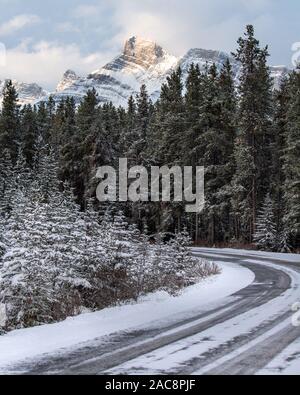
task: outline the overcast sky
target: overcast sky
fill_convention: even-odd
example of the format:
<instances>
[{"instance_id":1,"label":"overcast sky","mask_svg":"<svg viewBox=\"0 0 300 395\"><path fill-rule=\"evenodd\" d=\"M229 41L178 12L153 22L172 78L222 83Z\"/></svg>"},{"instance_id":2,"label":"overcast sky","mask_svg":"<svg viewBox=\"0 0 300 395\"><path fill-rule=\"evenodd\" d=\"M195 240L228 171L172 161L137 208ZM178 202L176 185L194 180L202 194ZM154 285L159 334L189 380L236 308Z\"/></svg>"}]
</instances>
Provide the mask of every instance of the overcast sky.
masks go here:
<instances>
[{"instance_id":1,"label":"overcast sky","mask_svg":"<svg viewBox=\"0 0 300 395\"><path fill-rule=\"evenodd\" d=\"M66 69L71 68L79 74L86 74L102 66L121 51L125 39L133 35L155 40L171 53L180 56L193 47L212 49L221 49L229 52L235 49L237 39L242 33L246 24L251 23L255 25L257 36L263 45L269 44L271 55L270 64L286 64L291 67L292 44L300 41L300 0L294 0L119 0L54 0L50 1L30 0L0 0L0 42L4 44L7 50L6 66L0 61L0 79L11 78L26 82L37 82L47 89L53 89Z\"/></svg>"}]
</instances>

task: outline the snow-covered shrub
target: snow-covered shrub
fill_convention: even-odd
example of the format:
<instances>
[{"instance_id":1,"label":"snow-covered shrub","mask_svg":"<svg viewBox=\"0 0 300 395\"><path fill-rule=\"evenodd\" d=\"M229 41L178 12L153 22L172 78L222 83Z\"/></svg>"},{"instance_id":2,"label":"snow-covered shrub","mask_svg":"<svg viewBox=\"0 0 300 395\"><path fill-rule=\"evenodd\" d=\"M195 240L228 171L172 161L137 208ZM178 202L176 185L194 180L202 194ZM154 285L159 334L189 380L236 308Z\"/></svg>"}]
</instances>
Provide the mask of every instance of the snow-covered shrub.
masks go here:
<instances>
[{"instance_id":1,"label":"snow-covered shrub","mask_svg":"<svg viewBox=\"0 0 300 395\"><path fill-rule=\"evenodd\" d=\"M187 286L194 284L202 278L220 273L220 270L218 266L203 259L195 258L192 254L190 247L192 242L186 230L178 233L166 243L164 240L166 235L162 234L157 234L155 238L155 243L147 246L148 255L147 264L145 267L145 262L142 263L142 270L146 267L146 274L144 274L144 292L152 292L159 289L170 293L175 294L181 289Z\"/></svg>"},{"instance_id":2,"label":"snow-covered shrub","mask_svg":"<svg viewBox=\"0 0 300 395\"><path fill-rule=\"evenodd\" d=\"M16 182L12 202L12 211L6 219L4 229L4 236L9 242L9 247L1 259L0 284L0 302L6 306L6 329L32 326L59 320L76 313L82 304L81 295L81 289L90 285L82 272L85 259L85 252L80 243L84 240L85 231L78 208L73 201L67 187L62 193L56 176L54 163L50 158L44 160L44 166L40 166L39 173L41 180L28 184L25 189Z\"/></svg>"},{"instance_id":3,"label":"snow-covered shrub","mask_svg":"<svg viewBox=\"0 0 300 395\"><path fill-rule=\"evenodd\" d=\"M10 209L1 216L0 225L1 230L0 251L0 300L1 312L0 329L9 330L54 322L79 313L84 309L99 309L131 299L136 299L141 295L158 290L164 290L175 295L180 289L197 281L201 278L218 272L216 267L193 258L189 248L191 241L186 231L179 233L166 242L163 234L157 235L154 241L138 230L136 226L129 224L121 211L113 215L107 215L101 220L98 213L94 210L92 202L88 202L85 212L81 212L79 206L75 203L72 191L68 185L62 186L58 180L56 163L51 153L41 157L38 162L35 176L18 161L20 168L16 171L10 187Z\"/></svg>"},{"instance_id":4,"label":"snow-covered shrub","mask_svg":"<svg viewBox=\"0 0 300 395\"><path fill-rule=\"evenodd\" d=\"M191 252L190 248L192 241L187 231L185 230L182 232L176 234L174 238L168 244L170 249L170 253L172 256L170 268L169 282L167 285L172 293L185 287L196 283L200 279L220 273L220 269L216 264L208 262L207 260L194 257Z\"/></svg>"}]
</instances>

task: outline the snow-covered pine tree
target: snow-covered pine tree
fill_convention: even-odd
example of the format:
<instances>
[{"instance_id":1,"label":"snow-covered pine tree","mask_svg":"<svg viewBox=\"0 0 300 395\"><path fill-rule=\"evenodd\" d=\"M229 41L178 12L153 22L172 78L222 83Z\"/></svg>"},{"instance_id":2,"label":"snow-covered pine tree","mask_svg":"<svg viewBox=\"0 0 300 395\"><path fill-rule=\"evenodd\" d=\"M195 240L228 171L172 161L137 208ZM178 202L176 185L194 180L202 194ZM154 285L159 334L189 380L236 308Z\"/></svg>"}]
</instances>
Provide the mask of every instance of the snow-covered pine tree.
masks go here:
<instances>
[{"instance_id":1,"label":"snow-covered pine tree","mask_svg":"<svg viewBox=\"0 0 300 395\"><path fill-rule=\"evenodd\" d=\"M107 266L107 259L103 245L104 231L103 227L101 226L99 213L94 208L92 199L88 199L86 209L82 214L82 218L85 231L84 237L79 241L80 245L84 252L84 258L81 265L81 272L91 286L85 288L82 293L85 304L85 306L94 309L101 308L106 305L104 301L105 299L104 290L105 292L106 277L104 277L105 269Z\"/></svg>"},{"instance_id":2,"label":"snow-covered pine tree","mask_svg":"<svg viewBox=\"0 0 300 395\"><path fill-rule=\"evenodd\" d=\"M7 307L7 328L30 326L55 321L77 313L83 303L81 296L82 289L90 287L87 277L87 272L82 269L86 267L85 234L85 226L78 207L74 202L71 191L66 187L61 193L55 170L55 163L52 158L43 157L38 170L39 178L24 187L19 186L15 191L12 205L13 209L6 223L4 235L9 241L9 248L3 257L1 270L0 299Z\"/></svg>"},{"instance_id":3,"label":"snow-covered pine tree","mask_svg":"<svg viewBox=\"0 0 300 395\"><path fill-rule=\"evenodd\" d=\"M170 284L176 291L176 288L180 289L184 287L193 283L196 279L197 264L197 260L193 257L191 251L189 247L192 245L192 241L186 229L181 232L176 233L174 238L170 240L168 244L172 252L173 258L173 263L171 267L171 271L174 283Z\"/></svg>"},{"instance_id":4,"label":"snow-covered pine tree","mask_svg":"<svg viewBox=\"0 0 300 395\"><path fill-rule=\"evenodd\" d=\"M13 166L9 150L4 148L1 158L0 156L0 217L5 217L9 213L11 205L11 195L14 175L13 170Z\"/></svg>"},{"instance_id":5,"label":"snow-covered pine tree","mask_svg":"<svg viewBox=\"0 0 300 395\"><path fill-rule=\"evenodd\" d=\"M3 256L7 250L8 246L8 242L5 238L4 236L5 226L4 218L0 216L0 274L1 272L1 261Z\"/></svg>"},{"instance_id":6,"label":"snow-covered pine tree","mask_svg":"<svg viewBox=\"0 0 300 395\"><path fill-rule=\"evenodd\" d=\"M61 304L71 311L65 311L65 315L71 314L73 308L76 310L82 302L80 295L80 291L90 287L87 277L87 259L88 253L85 248L86 229L84 221L80 212L80 207L76 204L73 192L66 182L63 186L58 178L58 165L53 150L47 155L42 155L36 169L37 173L38 186L35 191L37 200L42 207L49 209L50 217L44 220L52 227L46 237L47 237L48 253L47 258L48 264L56 274L53 283L61 297L66 302Z\"/></svg>"},{"instance_id":7,"label":"snow-covered pine tree","mask_svg":"<svg viewBox=\"0 0 300 395\"><path fill-rule=\"evenodd\" d=\"M267 65L268 47L260 48L259 41L255 38L253 25L248 25L244 36L237 41L239 45L235 57L241 64L241 72L239 80L239 99L237 125L238 135L236 142L236 151L237 173L234 179L234 194L236 216L238 216L243 220L238 231L244 242L251 242L255 227L258 206L262 204L265 195L268 191L270 174L269 169L271 161L271 142L272 88L272 82L270 76L270 71ZM244 166L248 160L248 166ZM243 174L239 172L244 169Z\"/></svg>"},{"instance_id":8,"label":"snow-covered pine tree","mask_svg":"<svg viewBox=\"0 0 300 395\"><path fill-rule=\"evenodd\" d=\"M36 147L36 143L38 138L38 134L37 115L30 104L24 106L20 112L21 126L20 124L21 136L21 141L23 153L24 156L28 165L28 166L32 167L34 162L35 153Z\"/></svg>"},{"instance_id":9,"label":"snow-covered pine tree","mask_svg":"<svg viewBox=\"0 0 300 395\"><path fill-rule=\"evenodd\" d=\"M36 124L38 136L42 141L44 146L45 145L49 144L50 140L51 121L52 121L49 113L47 104L43 101L38 104L38 105L36 109Z\"/></svg>"},{"instance_id":10,"label":"snow-covered pine tree","mask_svg":"<svg viewBox=\"0 0 300 395\"><path fill-rule=\"evenodd\" d=\"M233 159L233 154L235 134L235 129L233 124L233 120L235 116L235 108L234 87L230 63L227 61L222 68L221 73L218 73L216 65L212 65L204 76L205 80L205 89L203 89L203 100L199 108L200 114L199 119L201 132L196 141L199 155L199 159L197 164L205 166L206 173L205 175L206 207L202 216L203 229L211 245L223 240L228 232L230 207L228 203L230 192L228 189L232 178L234 168Z\"/></svg>"},{"instance_id":11,"label":"snow-covered pine tree","mask_svg":"<svg viewBox=\"0 0 300 395\"><path fill-rule=\"evenodd\" d=\"M161 288L163 283L163 270L169 263L164 254L165 254L167 250L165 245L164 238L164 234L160 233L154 234L154 242L151 246L150 254L151 254L151 279L149 286L150 286L150 292Z\"/></svg>"},{"instance_id":12,"label":"snow-covered pine tree","mask_svg":"<svg viewBox=\"0 0 300 395\"><path fill-rule=\"evenodd\" d=\"M260 249L268 251L273 251L276 247L277 233L276 229L276 225L274 215L274 209L273 202L269 193L266 197L260 212L257 219L256 227L256 231L253 237L256 244Z\"/></svg>"},{"instance_id":13,"label":"snow-covered pine tree","mask_svg":"<svg viewBox=\"0 0 300 395\"><path fill-rule=\"evenodd\" d=\"M0 302L6 306L6 329L10 329L41 324L42 323L51 322L51 307L52 299L49 293L51 290L51 285L47 279L48 275L45 271L45 264L42 253L44 236L49 230L44 228L45 232L41 234L41 230L37 225L37 218L36 205L31 201L30 197L25 195L24 191L17 189L14 195L13 204L13 210L10 215L5 226L4 236L9 240L9 248L3 256L2 261L0 287ZM43 221L43 225L45 228L45 222Z\"/></svg>"},{"instance_id":14,"label":"snow-covered pine tree","mask_svg":"<svg viewBox=\"0 0 300 395\"><path fill-rule=\"evenodd\" d=\"M160 150L161 162L168 165L179 164L182 153L182 147L181 143L184 135L183 133L185 129L184 116L183 84L182 79L182 70L179 68L175 71L167 79L166 83L162 85L160 99L160 108L159 106L160 114L160 146L157 148Z\"/></svg>"},{"instance_id":15,"label":"snow-covered pine tree","mask_svg":"<svg viewBox=\"0 0 300 395\"><path fill-rule=\"evenodd\" d=\"M155 241L151 248L151 264L152 280L150 286L152 285L152 290L162 290L170 293L174 293L174 250L170 243L166 242L166 234L160 232L155 235Z\"/></svg>"},{"instance_id":16,"label":"snow-covered pine tree","mask_svg":"<svg viewBox=\"0 0 300 395\"><path fill-rule=\"evenodd\" d=\"M151 246L147 232L147 227L145 227L143 233L140 232L134 224L129 227L130 232L132 233L135 246L135 255L133 261L133 263L130 267L128 272L134 293L133 297L136 299L141 295L148 293L153 291L152 285L157 281L157 275L153 272L152 257L152 250Z\"/></svg>"},{"instance_id":17,"label":"snow-covered pine tree","mask_svg":"<svg viewBox=\"0 0 300 395\"><path fill-rule=\"evenodd\" d=\"M127 110L125 114L125 122L124 126L121 131L120 135L120 139L121 153L123 157L129 157L129 153L132 149L133 143L132 138L135 130L136 124L136 102L133 96L131 95L128 100L128 106Z\"/></svg>"},{"instance_id":18,"label":"snow-covered pine tree","mask_svg":"<svg viewBox=\"0 0 300 395\"><path fill-rule=\"evenodd\" d=\"M285 181L284 164L285 136L287 132L287 113L289 102L289 82L288 78L283 78L279 88L275 93L274 114L274 129L272 147L272 158L270 184L270 190L274 200L274 210L277 229L282 229L284 226L284 220L285 200L284 196L285 192Z\"/></svg>"},{"instance_id":19,"label":"snow-covered pine tree","mask_svg":"<svg viewBox=\"0 0 300 395\"><path fill-rule=\"evenodd\" d=\"M292 251L292 247L290 241L291 236L291 232L284 229L280 232L279 232L277 237L276 244L276 250L281 253L291 253Z\"/></svg>"},{"instance_id":20,"label":"snow-covered pine tree","mask_svg":"<svg viewBox=\"0 0 300 395\"><path fill-rule=\"evenodd\" d=\"M105 284L107 299L111 298L113 302L118 302L127 298L131 298L134 294L134 290L131 289L130 278L130 272L135 262L136 253L135 249L136 231L135 229L130 227L123 213L119 211L113 218L108 214L105 218L102 224L103 230L103 242L104 252L106 259L104 271Z\"/></svg>"},{"instance_id":21,"label":"snow-covered pine tree","mask_svg":"<svg viewBox=\"0 0 300 395\"><path fill-rule=\"evenodd\" d=\"M2 108L0 116L0 155L2 155L5 149L9 150L10 155L13 161L15 161L17 156L18 148L18 143L20 128L18 97L15 87L13 85L11 80L7 80L3 91L3 95Z\"/></svg>"},{"instance_id":22,"label":"snow-covered pine tree","mask_svg":"<svg viewBox=\"0 0 300 395\"><path fill-rule=\"evenodd\" d=\"M283 158L284 159L285 189L285 201L286 205L285 210L284 225L285 229L289 231L291 235L291 240L294 247L299 246L300 234L300 159L299 161L300 153L300 65L297 70L291 75L289 85L289 101L287 115L287 126L285 132L285 146Z\"/></svg>"},{"instance_id":23,"label":"snow-covered pine tree","mask_svg":"<svg viewBox=\"0 0 300 395\"><path fill-rule=\"evenodd\" d=\"M235 172L231 184L230 193L231 191L231 212L233 219L235 240L241 242L245 241L250 241L252 237L252 232L250 224L250 219L252 214L251 209L251 196L248 194L252 187L252 179L255 172L255 165L254 165L251 147L246 144L244 138L241 136L236 138L234 150L234 157L236 165L235 168Z\"/></svg>"}]
</instances>

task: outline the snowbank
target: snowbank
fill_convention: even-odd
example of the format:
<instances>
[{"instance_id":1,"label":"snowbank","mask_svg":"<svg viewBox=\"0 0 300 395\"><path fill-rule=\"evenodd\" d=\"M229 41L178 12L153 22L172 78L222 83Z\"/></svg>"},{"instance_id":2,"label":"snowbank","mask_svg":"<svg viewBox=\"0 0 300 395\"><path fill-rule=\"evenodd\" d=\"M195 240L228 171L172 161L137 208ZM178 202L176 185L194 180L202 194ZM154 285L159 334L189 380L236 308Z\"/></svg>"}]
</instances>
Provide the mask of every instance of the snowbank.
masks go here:
<instances>
[{"instance_id":1,"label":"snowbank","mask_svg":"<svg viewBox=\"0 0 300 395\"><path fill-rule=\"evenodd\" d=\"M158 321L178 319L179 314L187 315L200 310L208 310L213 303L221 303L222 299L249 285L254 279L254 274L247 269L234 264L217 262L222 269L221 274L202 281L198 284L190 287L183 291L179 297L172 297L163 292L158 292L140 299L137 304L129 304L106 309L95 313L83 314L60 323L10 332L9 334L0 337L0 371L5 372L5 366L30 358L38 357L44 354L59 352L62 348L75 347L86 341L90 341L99 337L120 331L147 325L148 326L155 321L156 326Z\"/></svg>"}]
</instances>

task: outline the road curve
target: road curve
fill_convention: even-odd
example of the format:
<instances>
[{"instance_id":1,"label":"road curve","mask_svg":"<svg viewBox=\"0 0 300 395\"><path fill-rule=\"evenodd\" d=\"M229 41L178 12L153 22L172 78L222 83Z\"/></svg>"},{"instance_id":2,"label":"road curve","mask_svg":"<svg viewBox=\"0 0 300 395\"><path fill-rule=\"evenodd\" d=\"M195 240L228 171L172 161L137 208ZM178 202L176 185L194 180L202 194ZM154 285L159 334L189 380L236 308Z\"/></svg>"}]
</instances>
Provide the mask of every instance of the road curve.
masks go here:
<instances>
[{"instance_id":1,"label":"road curve","mask_svg":"<svg viewBox=\"0 0 300 395\"><path fill-rule=\"evenodd\" d=\"M252 327L250 331L242 331L230 339L214 346L202 353L173 366L166 363L166 367L155 373L165 374L254 374L268 364L272 359L292 342L300 336L300 328L296 328L291 325L290 320L292 313L290 307L291 298L287 299L287 306L280 304L280 308L277 314L268 314L269 303L283 298L286 292L295 295L295 302L299 296L299 289L293 289L291 272L297 275L300 271L300 266L292 262L281 262L268 258L256 257L244 253L239 255L223 252L202 249L194 252L196 256L207 258L211 260L237 263L253 271L255 275L255 280L252 284L226 299L219 307L188 319L178 321L167 326L126 332L116 334L102 338L98 345L94 342L76 350L30 363L15 368L14 371L26 374L85 374L92 375L121 373L126 374L138 373L143 374L151 373L143 361L145 357L167 350L169 346L175 346L209 331L214 335L214 328L220 328L226 330L233 319L242 319L244 327L256 311L262 306L266 306L266 319ZM253 260L264 261L259 263Z\"/></svg>"}]
</instances>

